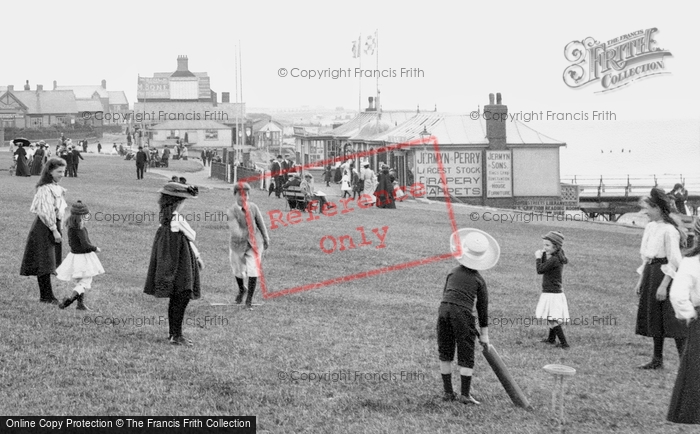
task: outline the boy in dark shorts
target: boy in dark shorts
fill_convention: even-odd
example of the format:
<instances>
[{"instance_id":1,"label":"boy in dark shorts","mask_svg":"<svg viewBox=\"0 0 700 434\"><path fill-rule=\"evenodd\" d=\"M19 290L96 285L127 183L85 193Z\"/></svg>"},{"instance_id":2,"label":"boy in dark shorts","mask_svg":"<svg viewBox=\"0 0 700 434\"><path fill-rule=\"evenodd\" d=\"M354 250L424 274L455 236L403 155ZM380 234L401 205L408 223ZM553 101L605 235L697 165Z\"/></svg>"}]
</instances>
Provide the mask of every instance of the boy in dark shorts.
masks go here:
<instances>
[{"instance_id":1,"label":"boy in dark shorts","mask_svg":"<svg viewBox=\"0 0 700 434\"><path fill-rule=\"evenodd\" d=\"M449 272L444 288L437 324L437 333L441 375L443 380L444 392L443 401L456 401L466 404L479 405L478 401L471 396L470 392L474 363L474 350L475 340L478 336L481 343L488 344L488 294L486 284L478 270L487 270L496 265L500 255L500 249L496 240L485 232L475 229L460 229L451 236L451 249L460 265ZM454 359L455 348L457 349L461 380L461 394L455 395L452 386L451 364ZM475 302L481 331L477 331L472 313Z\"/></svg>"}]
</instances>

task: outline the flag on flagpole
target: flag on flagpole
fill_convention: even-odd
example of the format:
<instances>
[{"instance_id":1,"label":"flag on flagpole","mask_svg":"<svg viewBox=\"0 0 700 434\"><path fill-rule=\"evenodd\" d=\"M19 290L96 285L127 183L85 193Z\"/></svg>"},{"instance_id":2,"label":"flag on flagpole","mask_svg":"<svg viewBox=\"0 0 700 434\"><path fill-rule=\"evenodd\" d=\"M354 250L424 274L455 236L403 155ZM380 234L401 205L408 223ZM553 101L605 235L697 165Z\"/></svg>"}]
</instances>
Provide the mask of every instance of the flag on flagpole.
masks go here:
<instances>
[{"instance_id":1,"label":"flag on flagpole","mask_svg":"<svg viewBox=\"0 0 700 434\"><path fill-rule=\"evenodd\" d=\"M358 40L353 40L352 42L352 46L353 58L359 58L361 54L361 38L356 39Z\"/></svg>"},{"instance_id":2,"label":"flag on flagpole","mask_svg":"<svg viewBox=\"0 0 700 434\"><path fill-rule=\"evenodd\" d=\"M376 47L377 37L376 30L375 33L367 36L364 50L365 54L371 55L375 53L374 52Z\"/></svg>"}]
</instances>

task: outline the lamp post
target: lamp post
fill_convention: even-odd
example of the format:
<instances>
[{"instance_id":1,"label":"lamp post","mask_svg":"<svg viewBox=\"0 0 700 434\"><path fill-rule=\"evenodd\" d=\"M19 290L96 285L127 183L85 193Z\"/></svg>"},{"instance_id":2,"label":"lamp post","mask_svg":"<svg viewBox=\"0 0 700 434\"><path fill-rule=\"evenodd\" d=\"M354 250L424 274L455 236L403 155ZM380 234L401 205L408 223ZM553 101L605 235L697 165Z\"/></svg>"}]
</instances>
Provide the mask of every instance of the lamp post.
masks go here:
<instances>
[{"instance_id":1,"label":"lamp post","mask_svg":"<svg viewBox=\"0 0 700 434\"><path fill-rule=\"evenodd\" d=\"M423 151L426 151L427 149L425 139L426 141L429 136L430 138L430 134L427 130L426 126L424 124L424 128L423 131L419 134L422 142L423 147Z\"/></svg>"}]
</instances>

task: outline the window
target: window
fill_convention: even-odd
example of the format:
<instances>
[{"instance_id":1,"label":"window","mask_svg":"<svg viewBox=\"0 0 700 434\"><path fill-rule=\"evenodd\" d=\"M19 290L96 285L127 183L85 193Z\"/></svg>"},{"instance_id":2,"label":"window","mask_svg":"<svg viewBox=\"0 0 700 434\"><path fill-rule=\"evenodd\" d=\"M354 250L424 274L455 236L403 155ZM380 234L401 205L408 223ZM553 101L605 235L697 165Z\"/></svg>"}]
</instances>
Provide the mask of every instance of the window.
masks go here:
<instances>
[{"instance_id":1,"label":"window","mask_svg":"<svg viewBox=\"0 0 700 434\"><path fill-rule=\"evenodd\" d=\"M33 117L31 123L32 127L35 128L39 128L43 126L43 118L41 117Z\"/></svg>"},{"instance_id":2,"label":"window","mask_svg":"<svg viewBox=\"0 0 700 434\"><path fill-rule=\"evenodd\" d=\"M178 139L179 137L178 130L170 130L168 134L167 140L168 139Z\"/></svg>"},{"instance_id":3,"label":"window","mask_svg":"<svg viewBox=\"0 0 700 434\"><path fill-rule=\"evenodd\" d=\"M208 129L206 130L205 131L205 140L218 140L218 130Z\"/></svg>"}]
</instances>

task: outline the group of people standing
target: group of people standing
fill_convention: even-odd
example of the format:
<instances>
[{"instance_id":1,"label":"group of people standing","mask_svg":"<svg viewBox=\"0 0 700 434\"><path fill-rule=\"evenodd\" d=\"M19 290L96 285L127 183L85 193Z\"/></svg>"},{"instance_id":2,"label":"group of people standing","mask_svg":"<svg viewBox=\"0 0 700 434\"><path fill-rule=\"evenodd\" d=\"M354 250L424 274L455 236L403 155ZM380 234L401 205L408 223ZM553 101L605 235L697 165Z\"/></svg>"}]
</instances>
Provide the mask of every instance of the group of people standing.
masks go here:
<instances>
[{"instance_id":1,"label":"group of people standing","mask_svg":"<svg viewBox=\"0 0 700 434\"><path fill-rule=\"evenodd\" d=\"M339 166L338 170L342 173L340 180L342 196L343 198L352 196L354 198L364 195L368 195L373 198L377 207L381 208L396 209L396 200L404 196L403 192L399 187L396 172L387 165L382 163L380 172L377 174L371 169L368 160L361 163L362 168L359 173L354 166L354 162L349 161ZM332 171L328 165L323 175L327 185L330 185L331 171Z\"/></svg>"},{"instance_id":2,"label":"group of people standing","mask_svg":"<svg viewBox=\"0 0 700 434\"><path fill-rule=\"evenodd\" d=\"M14 175L24 177L40 175L44 164L50 155L50 151L48 146L43 140L35 144L31 144L27 139L14 139L10 145L10 151L13 155L14 161Z\"/></svg>"},{"instance_id":3,"label":"group of people standing","mask_svg":"<svg viewBox=\"0 0 700 434\"><path fill-rule=\"evenodd\" d=\"M101 249L91 243L86 226L86 216L90 213L88 205L79 200L68 209L65 189L59 185L67 166L65 160L51 157L43 168L30 209L36 215L27 238L19 275L37 277L41 302L56 305L63 310L76 301L78 310L91 310L85 303L85 291L91 288L93 278L105 272L97 256ZM168 317L170 329L168 339L171 345L192 345L192 341L183 336L182 327L185 310L190 300L201 298L200 272L205 265L195 244L196 234L182 214L186 199L196 199L199 193L198 188L187 184L183 178L166 183L159 191L159 225L154 239L143 292L159 298L169 298ZM260 271L263 251L269 247L270 240L262 214L256 205L249 200L250 186L246 183L234 187L234 203L227 211L229 230L229 261L239 289L235 303L240 304L246 294L246 307L252 310L252 300ZM54 296L51 275L62 281L72 281L75 285L70 294L61 302ZM63 231L67 228L70 253L62 260ZM248 227L250 221L254 226L251 231Z\"/></svg>"},{"instance_id":4,"label":"group of people standing","mask_svg":"<svg viewBox=\"0 0 700 434\"><path fill-rule=\"evenodd\" d=\"M200 157L204 166L211 166L211 162L217 157L217 151L215 150L208 149L204 150L204 148L201 152Z\"/></svg>"}]
</instances>

